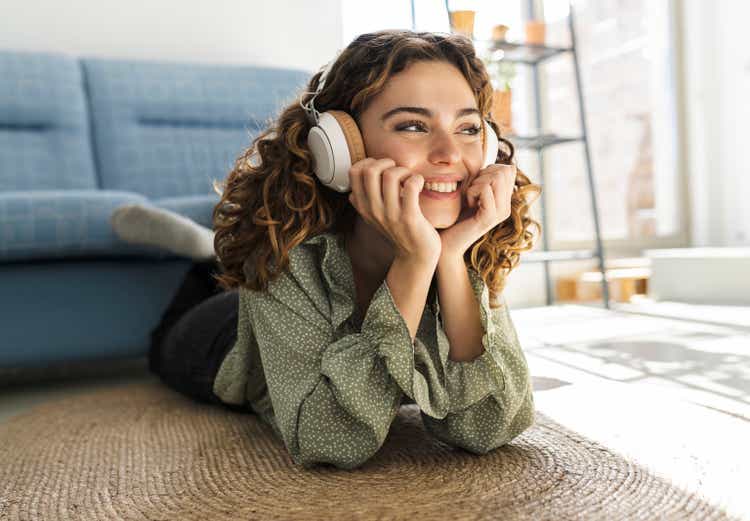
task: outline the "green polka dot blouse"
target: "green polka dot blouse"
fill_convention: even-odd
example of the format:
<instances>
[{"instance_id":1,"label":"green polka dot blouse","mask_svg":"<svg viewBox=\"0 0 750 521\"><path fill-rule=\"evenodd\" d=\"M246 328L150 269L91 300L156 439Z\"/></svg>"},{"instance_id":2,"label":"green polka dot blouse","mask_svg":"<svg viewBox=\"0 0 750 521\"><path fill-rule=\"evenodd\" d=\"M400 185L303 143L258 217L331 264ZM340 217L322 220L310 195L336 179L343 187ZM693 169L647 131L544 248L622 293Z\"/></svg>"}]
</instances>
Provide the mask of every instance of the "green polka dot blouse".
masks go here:
<instances>
[{"instance_id":1,"label":"green polka dot blouse","mask_svg":"<svg viewBox=\"0 0 750 521\"><path fill-rule=\"evenodd\" d=\"M447 444L481 455L510 441L533 424L534 402L528 365L503 298L501 308L490 309L488 287L472 267L467 271L479 303L485 353L472 361L458 362L448 359L449 343L439 318L440 308L436 291L431 291L414 343L385 280L375 292L364 318L356 317L355 290L351 262L340 235L327 232L308 239L290 251L290 267L263 292L239 288L238 339L223 361L214 381L213 391L224 403L249 405L273 430L283 442L294 462L307 468L321 462L347 469L358 467L376 453L383 444L400 404L417 404L426 432Z\"/></svg>"}]
</instances>

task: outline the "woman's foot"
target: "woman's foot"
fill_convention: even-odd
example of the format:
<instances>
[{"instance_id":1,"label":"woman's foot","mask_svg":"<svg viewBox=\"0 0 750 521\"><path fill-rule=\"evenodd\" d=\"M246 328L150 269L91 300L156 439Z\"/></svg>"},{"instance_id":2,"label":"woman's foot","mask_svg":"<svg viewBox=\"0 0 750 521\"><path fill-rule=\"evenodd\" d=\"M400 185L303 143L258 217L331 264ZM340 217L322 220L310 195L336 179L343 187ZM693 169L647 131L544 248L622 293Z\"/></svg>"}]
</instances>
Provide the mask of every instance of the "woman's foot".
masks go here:
<instances>
[{"instance_id":1,"label":"woman's foot","mask_svg":"<svg viewBox=\"0 0 750 521\"><path fill-rule=\"evenodd\" d=\"M214 232L184 216L169 210L138 204L127 204L117 208L113 211L110 221L115 234L123 240L130 243L155 246L168 250L176 254L188 257L198 261L211 259L215 257L214 244Z\"/></svg>"}]
</instances>

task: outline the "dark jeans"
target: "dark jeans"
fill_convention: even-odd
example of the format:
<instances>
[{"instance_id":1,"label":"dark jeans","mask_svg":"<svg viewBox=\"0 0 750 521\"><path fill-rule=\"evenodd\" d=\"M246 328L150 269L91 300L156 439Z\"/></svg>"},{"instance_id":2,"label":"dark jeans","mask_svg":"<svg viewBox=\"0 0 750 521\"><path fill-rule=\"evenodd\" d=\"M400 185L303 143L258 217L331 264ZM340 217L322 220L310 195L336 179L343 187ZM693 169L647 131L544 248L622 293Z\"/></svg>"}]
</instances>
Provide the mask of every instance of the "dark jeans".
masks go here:
<instances>
[{"instance_id":1,"label":"dark jeans","mask_svg":"<svg viewBox=\"0 0 750 521\"><path fill-rule=\"evenodd\" d=\"M200 402L219 404L235 411L252 412L248 405L224 404L212 391L215 376L224 357L236 341L239 299L238 289L223 291L210 275L219 271L215 261L197 262L188 270L159 323L152 331L148 358L150 371L158 375L167 386Z\"/></svg>"}]
</instances>

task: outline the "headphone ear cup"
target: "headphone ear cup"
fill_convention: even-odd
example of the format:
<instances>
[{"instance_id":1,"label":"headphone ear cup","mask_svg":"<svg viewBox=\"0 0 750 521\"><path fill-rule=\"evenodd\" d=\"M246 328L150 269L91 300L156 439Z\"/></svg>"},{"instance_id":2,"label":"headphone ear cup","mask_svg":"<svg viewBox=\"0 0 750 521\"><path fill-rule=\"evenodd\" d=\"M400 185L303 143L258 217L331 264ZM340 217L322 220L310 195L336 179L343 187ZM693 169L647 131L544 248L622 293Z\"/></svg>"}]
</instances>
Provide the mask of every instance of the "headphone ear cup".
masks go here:
<instances>
[{"instance_id":1,"label":"headphone ear cup","mask_svg":"<svg viewBox=\"0 0 750 521\"><path fill-rule=\"evenodd\" d=\"M349 177L349 171L353 163L365 158L365 149L361 133L354 119L344 111L332 110L320 114L318 124L312 127L308 134L308 146L313 156L315 173L322 183L326 186L340 192L347 192L351 190L351 185Z\"/></svg>"},{"instance_id":2,"label":"headphone ear cup","mask_svg":"<svg viewBox=\"0 0 750 521\"><path fill-rule=\"evenodd\" d=\"M499 149L499 140L497 135L489 123L485 120L483 120L484 130L484 160L482 168L484 168L496 162Z\"/></svg>"},{"instance_id":3,"label":"headphone ear cup","mask_svg":"<svg viewBox=\"0 0 750 521\"><path fill-rule=\"evenodd\" d=\"M350 158L350 166L355 163L365 158L365 151L363 139L360 131L353 117L344 111L332 110L327 112L332 115L339 124L344 135Z\"/></svg>"}]
</instances>

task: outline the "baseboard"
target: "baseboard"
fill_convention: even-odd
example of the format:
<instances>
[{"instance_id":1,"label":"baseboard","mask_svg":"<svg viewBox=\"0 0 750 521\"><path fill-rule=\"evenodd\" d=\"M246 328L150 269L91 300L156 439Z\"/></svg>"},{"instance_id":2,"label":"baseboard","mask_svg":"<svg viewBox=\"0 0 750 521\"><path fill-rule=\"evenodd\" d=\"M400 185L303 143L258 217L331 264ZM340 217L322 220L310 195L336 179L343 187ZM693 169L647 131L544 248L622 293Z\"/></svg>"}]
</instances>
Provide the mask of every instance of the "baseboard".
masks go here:
<instances>
[{"instance_id":1,"label":"baseboard","mask_svg":"<svg viewBox=\"0 0 750 521\"><path fill-rule=\"evenodd\" d=\"M33 367L11 368L0 368L0 389L10 387L32 384L68 381L74 381L108 379L148 374L148 361L146 356L133 358L93 360L57 363L58 364Z\"/></svg>"}]
</instances>

